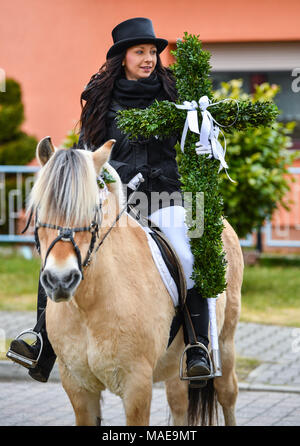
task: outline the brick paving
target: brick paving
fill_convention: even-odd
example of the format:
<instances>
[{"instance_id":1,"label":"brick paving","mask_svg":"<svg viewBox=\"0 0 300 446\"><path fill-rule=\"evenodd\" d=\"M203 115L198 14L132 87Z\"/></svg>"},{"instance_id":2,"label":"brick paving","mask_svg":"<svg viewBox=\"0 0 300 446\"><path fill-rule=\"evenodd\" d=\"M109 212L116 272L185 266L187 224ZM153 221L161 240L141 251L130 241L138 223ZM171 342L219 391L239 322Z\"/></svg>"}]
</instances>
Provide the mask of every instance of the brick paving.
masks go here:
<instances>
[{"instance_id":1,"label":"brick paving","mask_svg":"<svg viewBox=\"0 0 300 446\"><path fill-rule=\"evenodd\" d=\"M32 381L28 382L17 381L7 382L1 381L0 386L0 426L74 426L74 414L69 400L60 383L52 382L45 384ZM300 394L296 393L257 391L242 391L239 394L236 408L237 424L241 426L300 426ZM103 418L102 426L125 426L125 417L121 399L106 390L103 394L102 414ZM154 387L152 400L150 426L170 426L170 416L164 389ZM220 412L220 425L222 425L222 416Z\"/></svg>"},{"instance_id":2,"label":"brick paving","mask_svg":"<svg viewBox=\"0 0 300 446\"><path fill-rule=\"evenodd\" d=\"M261 361L260 365L249 374L246 382L240 384L240 390L236 408L237 424L241 426L300 426L300 329L292 327L282 327L253 324L239 323L236 338L236 346L237 354L244 357L257 359ZM0 361L0 426L74 426L74 416L70 402L59 381L59 377L56 367L50 381L46 384L39 383L27 377L26 369L7 361ZM19 312L13 314L9 312L0 312L0 337L13 338L19 332L34 325L35 317L35 312ZM125 426L125 418L121 399L106 390L103 394L102 414L103 418L103 426ZM155 386L153 391L150 426L170 426L170 416L163 386ZM222 426L222 417L220 413L220 423Z\"/></svg>"}]
</instances>

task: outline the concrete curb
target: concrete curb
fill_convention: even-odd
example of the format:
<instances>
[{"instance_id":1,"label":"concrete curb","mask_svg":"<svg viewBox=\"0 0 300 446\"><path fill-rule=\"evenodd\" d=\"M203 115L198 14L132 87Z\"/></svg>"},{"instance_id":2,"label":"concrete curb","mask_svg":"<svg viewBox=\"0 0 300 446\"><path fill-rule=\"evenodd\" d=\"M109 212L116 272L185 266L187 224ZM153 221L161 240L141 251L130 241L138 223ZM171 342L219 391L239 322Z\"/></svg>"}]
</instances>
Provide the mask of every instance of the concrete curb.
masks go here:
<instances>
[{"instance_id":1,"label":"concrete curb","mask_svg":"<svg viewBox=\"0 0 300 446\"><path fill-rule=\"evenodd\" d=\"M248 391L255 391L270 392L289 393L293 393L300 394L300 387L284 386L277 385L257 384L259 383L253 384L245 382L241 382L237 385L239 386L239 390Z\"/></svg>"}]
</instances>

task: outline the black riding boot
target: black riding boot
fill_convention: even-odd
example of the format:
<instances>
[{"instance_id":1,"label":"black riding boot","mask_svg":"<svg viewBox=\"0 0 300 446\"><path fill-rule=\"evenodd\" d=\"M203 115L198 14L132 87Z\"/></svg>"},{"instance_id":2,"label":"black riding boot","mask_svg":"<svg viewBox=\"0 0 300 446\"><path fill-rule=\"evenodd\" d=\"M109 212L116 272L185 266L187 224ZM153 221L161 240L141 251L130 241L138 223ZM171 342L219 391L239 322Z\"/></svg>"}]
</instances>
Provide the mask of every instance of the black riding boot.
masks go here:
<instances>
[{"instance_id":1,"label":"black riding boot","mask_svg":"<svg viewBox=\"0 0 300 446\"><path fill-rule=\"evenodd\" d=\"M209 343L208 336L209 317L207 299L201 297L195 287L187 291L187 296L186 303L192 324L192 330L187 328L187 323L183 324L184 340L186 345L191 344L196 340L201 343L207 348ZM193 348L189 348L186 352L187 362L187 376L190 377L209 375L211 371L210 368L209 359L207 354L201 347L197 347ZM205 380L202 384L206 384Z\"/></svg>"},{"instance_id":2,"label":"black riding boot","mask_svg":"<svg viewBox=\"0 0 300 446\"><path fill-rule=\"evenodd\" d=\"M29 370L29 375L34 379L41 382L47 382L51 371L55 363L56 357L49 340L46 331L45 310L47 302L47 296L43 287L39 281L37 305L37 323L33 330L34 331L41 334L43 341L43 348L38 362L34 368L27 367ZM10 351L14 352L26 358L36 360L38 357L41 345L39 338L34 344L30 345L21 339L15 339L10 346ZM9 357L13 360L26 367L26 365L10 356Z\"/></svg>"}]
</instances>

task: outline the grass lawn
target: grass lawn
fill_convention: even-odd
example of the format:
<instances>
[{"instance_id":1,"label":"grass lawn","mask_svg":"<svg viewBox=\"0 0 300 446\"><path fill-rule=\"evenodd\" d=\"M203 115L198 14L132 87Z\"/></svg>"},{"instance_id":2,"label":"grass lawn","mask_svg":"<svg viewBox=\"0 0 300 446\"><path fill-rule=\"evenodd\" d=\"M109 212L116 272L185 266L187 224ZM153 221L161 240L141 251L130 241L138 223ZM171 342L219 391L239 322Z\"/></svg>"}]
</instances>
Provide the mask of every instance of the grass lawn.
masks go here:
<instances>
[{"instance_id":1,"label":"grass lawn","mask_svg":"<svg viewBox=\"0 0 300 446\"><path fill-rule=\"evenodd\" d=\"M28 260L25 259L14 251L7 254L0 254L0 310L36 310L36 302L40 265L40 258L35 258Z\"/></svg>"},{"instance_id":2,"label":"grass lawn","mask_svg":"<svg viewBox=\"0 0 300 446\"><path fill-rule=\"evenodd\" d=\"M246 380L248 375L252 372L251 371L258 367L261 363L261 361L252 358L248 358L237 356L236 359L236 372L238 379L239 382L242 382Z\"/></svg>"},{"instance_id":3,"label":"grass lawn","mask_svg":"<svg viewBox=\"0 0 300 446\"><path fill-rule=\"evenodd\" d=\"M300 266L284 265L269 265L261 266L246 266L245 270L242 291L242 304L241 321L247 321L261 323L300 327Z\"/></svg>"}]
</instances>

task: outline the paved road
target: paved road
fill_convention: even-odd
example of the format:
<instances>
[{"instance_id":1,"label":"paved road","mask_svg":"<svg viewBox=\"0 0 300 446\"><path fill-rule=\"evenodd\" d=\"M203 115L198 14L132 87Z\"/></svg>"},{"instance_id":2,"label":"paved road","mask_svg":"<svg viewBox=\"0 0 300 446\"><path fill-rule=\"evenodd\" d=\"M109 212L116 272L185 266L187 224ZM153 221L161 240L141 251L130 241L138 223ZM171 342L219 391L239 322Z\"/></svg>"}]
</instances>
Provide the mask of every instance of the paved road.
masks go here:
<instances>
[{"instance_id":1,"label":"paved road","mask_svg":"<svg viewBox=\"0 0 300 446\"><path fill-rule=\"evenodd\" d=\"M236 410L238 426L300 426L300 329L284 327L240 323L237 330L236 343L237 352L240 356L256 358L261 361L260 365L250 373L246 382L240 384L240 389ZM57 370L55 370L50 381L46 384L39 383L28 378L23 368L7 361L0 361L0 426L74 426L73 410L67 397L60 384ZM0 312L0 335L5 334L7 338L14 337L20 330L33 326L35 313L18 313ZM106 390L103 396L103 426L125 426L125 419L121 400ZM151 426L165 426L170 424L170 418L164 388L154 386L151 414ZM220 413L220 425L223 417Z\"/></svg>"},{"instance_id":2,"label":"paved road","mask_svg":"<svg viewBox=\"0 0 300 446\"><path fill-rule=\"evenodd\" d=\"M13 382L0 382L0 426L74 426L74 415L69 401L60 384L53 382L45 384L34 382L11 381ZM239 394L237 405L237 423L241 426L300 426L300 394L279 392L255 391L246 391L242 390ZM105 390L103 409L103 426L125 426L125 418L121 400L109 392ZM166 426L170 425L169 412L163 388L154 388L150 422L151 426ZM220 425L223 419L220 415Z\"/></svg>"}]
</instances>

